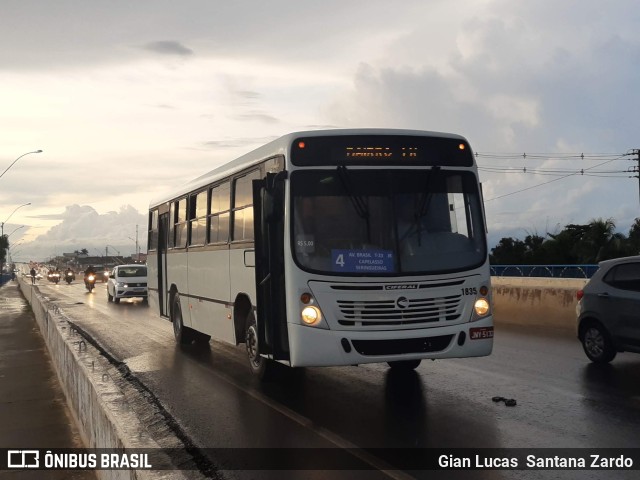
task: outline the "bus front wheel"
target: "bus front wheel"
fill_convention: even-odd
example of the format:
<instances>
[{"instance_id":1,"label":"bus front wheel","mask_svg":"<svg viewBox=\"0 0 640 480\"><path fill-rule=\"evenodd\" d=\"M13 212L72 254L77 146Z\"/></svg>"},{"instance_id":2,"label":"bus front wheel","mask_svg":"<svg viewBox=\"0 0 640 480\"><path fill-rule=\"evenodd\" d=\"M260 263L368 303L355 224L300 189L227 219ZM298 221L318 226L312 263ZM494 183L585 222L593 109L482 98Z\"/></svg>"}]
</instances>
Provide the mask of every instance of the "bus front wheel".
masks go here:
<instances>
[{"instance_id":1,"label":"bus front wheel","mask_svg":"<svg viewBox=\"0 0 640 480\"><path fill-rule=\"evenodd\" d=\"M250 313L246 322L247 325L246 330L245 343L249 361L249 363L252 373L262 380L268 380L272 378L274 374L274 370L276 366L273 361L260 355L259 344L256 320L252 312Z\"/></svg>"},{"instance_id":2,"label":"bus front wheel","mask_svg":"<svg viewBox=\"0 0 640 480\"><path fill-rule=\"evenodd\" d=\"M398 371L408 371L416 369L420 364L422 360L418 359L416 360L408 360L394 361L388 362L389 367L393 370Z\"/></svg>"}]
</instances>

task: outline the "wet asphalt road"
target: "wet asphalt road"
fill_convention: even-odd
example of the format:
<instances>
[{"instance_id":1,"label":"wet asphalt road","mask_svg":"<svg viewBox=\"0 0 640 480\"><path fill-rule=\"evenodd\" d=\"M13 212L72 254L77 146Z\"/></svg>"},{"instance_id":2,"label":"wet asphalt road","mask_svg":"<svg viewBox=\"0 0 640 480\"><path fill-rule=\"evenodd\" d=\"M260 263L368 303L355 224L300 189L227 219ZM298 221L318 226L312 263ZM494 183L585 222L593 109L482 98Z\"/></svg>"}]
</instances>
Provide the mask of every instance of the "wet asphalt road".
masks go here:
<instances>
[{"instance_id":1,"label":"wet asphalt road","mask_svg":"<svg viewBox=\"0 0 640 480\"><path fill-rule=\"evenodd\" d=\"M105 286L100 284L91 295L77 282L71 285L40 284L42 293L58 303L66 314L116 359L124 361L139 380L148 387L194 443L204 448L261 447L356 447L372 449L411 448L563 448L640 447L640 355L620 353L611 365L600 367L588 362L576 338L552 332L497 327L493 355L483 358L424 361L413 375L393 376L385 365L306 369L303 375L289 375L281 382L262 384L251 376L244 349L212 341L209 348L176 346L170 324L140 301L124 300L118 305L107 302ZM564 471L478 471L470 472L435 472L435 478L637 478L637 472ZM265 472L252 478L434 478L434 472L307 472L297 477L294 472ZM382 469L387 465L377 449L373 455L365 455L362 461ZM516 399L517 406L511 408L491 400L494 395ZM238 471L224 473L227 477L248 478Z\"/></svg>"}]
</instances>

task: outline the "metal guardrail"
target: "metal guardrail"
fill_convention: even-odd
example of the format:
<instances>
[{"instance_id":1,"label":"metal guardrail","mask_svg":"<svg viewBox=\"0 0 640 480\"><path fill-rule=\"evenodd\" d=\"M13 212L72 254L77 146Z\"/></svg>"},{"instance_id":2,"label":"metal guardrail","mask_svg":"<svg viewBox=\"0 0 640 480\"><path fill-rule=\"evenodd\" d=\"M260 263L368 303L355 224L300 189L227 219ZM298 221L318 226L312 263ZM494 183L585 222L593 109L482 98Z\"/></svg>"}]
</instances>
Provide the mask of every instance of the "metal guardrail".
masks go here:
<instances>
[{"instance_id":1,"label":"metal guardrail","mask_svg":"<svg viewBox=\"0 0 640 480\"><path fill-rule=\"evenodd\" d=\"M591 278L598 268L598 264L588 265L491 265L491 276L521 277L565 278Z\"/></svg>"}]
</instances>

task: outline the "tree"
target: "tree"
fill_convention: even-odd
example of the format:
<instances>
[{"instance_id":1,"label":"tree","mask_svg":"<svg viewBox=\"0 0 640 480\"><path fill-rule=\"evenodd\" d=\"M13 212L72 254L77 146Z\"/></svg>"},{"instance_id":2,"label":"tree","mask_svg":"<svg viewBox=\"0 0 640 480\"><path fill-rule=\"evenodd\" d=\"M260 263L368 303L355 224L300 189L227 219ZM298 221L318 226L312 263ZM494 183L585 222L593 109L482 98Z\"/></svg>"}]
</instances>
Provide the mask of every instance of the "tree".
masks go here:
<instances>
[{"instance_id":1,"label":"tree","mask_svg":"<svg viewBox=\"0 0 640 480\"><path fill-rule=\"evenodd\" d=\"M526 248L525 253L525 257L524 259L526 264L539 264L544 263L544 246L543 248L545 238L536 234L530 234L525 237L524 243Z\"/></svg>"},{"instance_id":2,"label":"tree","mask_svg":"<svg viewBox=\"0 0 640 480\"><path fill-rule=\"evenodd\" d=\"M626 238L623 234L615 233L616 224L613 218L606 219L599 218L590 220L588 225L588 229L581 240L579 247L581 258L581 263L597 263L603 260L614 258L624 255L624 242Z\"/></svg>"},{"instance_id":3,"label":"tree","mask_svg":"<svg viewBox=\"0 0 640 480\"><path fill-rule=\"evenodd\" d=\"M528 234L524 241L510 237L501 239L497 246L493 249L490 258L492 264L530 264L534 265L593 264L608 259L640 254L640 218L636 218L629 232L629 237L615 231L616 227L614 218L594 218L587 224L568 224L558 233L547 233L548 239L535 234Z\"/></svg>"},{"instance_id":4,"label":"tree","mask_svg":"<svg viewBox=\"0 0 640 480\"><path fill-rule=\"evenodd\" d=\"M503 265L516 264L523 264L526 250L526 244L520 240L515 239L511 237L504 237L499 241L498 245L491 250L490 261L493 264Z\"/></svg>"},{"instance_id":5,"label":"tree","mask_svg":"<svg viewBox=\"0 0 640 480\"><path fill-rule=\"evenodd\" d=\"M627 255L640 255L640 217L636 218L632 226L631 226L627 240Z\"/></svg>"},{"instance_id":6,"label":"tree","mask_svg":"<svg viewBox=\"0 0 640 480\"><path fill-rule=\"evenodd\" d=\"M581 254L579 252L582 239L588 230L588 225L569 224L560 232L556 234L548 234L551 239L544 243L544 248L545 252L544 257L546 264L576 264L581 263L579 259Z\"/></svg>"},{"instance_id":7,"label":"tree","mask_svg":"<svg viewBox=\"0 0 640 480\"><path fill-rule=\"evenodd\" d=\"M9 246L8 236L7 235L4 235L0 236L0 265L4 265L5 261L5 258L6 250Z\"/></svg>"}]
</instances>

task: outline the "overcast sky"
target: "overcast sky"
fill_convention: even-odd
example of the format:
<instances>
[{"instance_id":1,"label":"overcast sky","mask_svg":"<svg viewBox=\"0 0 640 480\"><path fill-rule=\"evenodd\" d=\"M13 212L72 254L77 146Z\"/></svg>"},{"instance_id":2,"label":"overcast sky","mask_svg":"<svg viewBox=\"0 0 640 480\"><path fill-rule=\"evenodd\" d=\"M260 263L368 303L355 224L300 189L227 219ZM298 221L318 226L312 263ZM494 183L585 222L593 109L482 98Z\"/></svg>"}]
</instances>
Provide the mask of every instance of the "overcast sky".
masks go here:
<instances>
[{"instance_id":1,"label":"overcast sky","mask_svg":"<svg viewBox=\"0 0 640 480\"><path fill-rule=\"evenodd\" d=\"M637 1L564 0L404 0L246 1L3 0L0 9L0 172L23 153L42 148L44 153L25 155L0 180L0 223L18 207L4 227L18 259L41 258L85 247L97 255L109 248L132 254L138 225L140 242L146 251L146 215L150 199L272 139L296 130L338 127L392 127L453 132L466 136L479 157L492 248L501 237L553 233L569 223L586 223L593 218L615 218L619 231L626 234L640 211L638 181L621 172L638 165L629 151L640 147L640 6ZM528 157L508 160L500 155L527 152ZM587 175L560 177L583 169ZM555 157L584 153L586 158Z\"/></svg>"}]
</instances>

